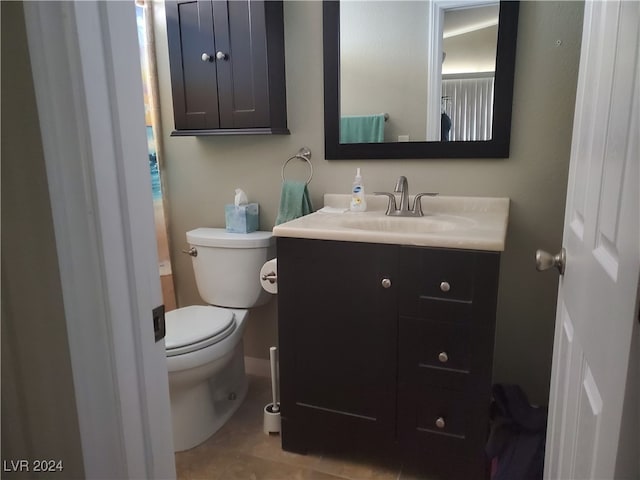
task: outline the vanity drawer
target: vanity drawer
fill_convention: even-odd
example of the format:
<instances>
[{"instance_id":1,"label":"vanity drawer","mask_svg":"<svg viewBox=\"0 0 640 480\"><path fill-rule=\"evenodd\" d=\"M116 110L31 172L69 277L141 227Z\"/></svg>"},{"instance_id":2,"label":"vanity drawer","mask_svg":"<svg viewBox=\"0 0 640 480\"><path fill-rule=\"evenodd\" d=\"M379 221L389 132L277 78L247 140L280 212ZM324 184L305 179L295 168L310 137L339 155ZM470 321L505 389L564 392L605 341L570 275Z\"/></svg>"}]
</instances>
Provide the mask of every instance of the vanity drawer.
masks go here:
<instances>
[{"instance_id":1,"label":"vanity drawer","mask_svg":"<svg viewBox=\"0 0 640 480\"><path fill-rule=\"evenodd\" d=\"M406 316L419 317L431 320L489 324L494 321L496 292L499 266L499 255L495 252L485 252L436 248L401 247L399 254L399 262L402 275L399 284L399 313Z\"/></svg>"},{"instance_id":2,"label":"vanity drawer","mask_svg":"<svg viewBox=\"0 0 640 480\"><path fill-rule=\"evenodd\" d=\"M468 421L467 416L468 400L459 392L451 390L430 388L423 393L418 400L417 404L415 428L422 434L432 434L438 436L444 436L462 441L466 440L468 429L467 425Z\"/></svg>"},{"instance_id":3,"label":"vanity drawer","mask_svg":"<svg viewBox=\"0 0 640 480\"><path fill-rule=\"evenodd\" d=\"M401 249L400 258L400 264L403 271L407 273L406 277L411 283L404 286L409 292L420 297L470 301L473 296L473 280L477 253L476 252L441 249L431 249L406 247Z\"/></svg>"},{"instance_id":4,"label":"vanity drawer","mask_svg":"<svg viewBox=\"0 0 640 480\"><path fill-rule=\"evenodd\" d=\"M472 351L471 345L470 329L467 325L454 323L419 319L404 319L409 323L409 327L417 337L416 349L418 353L417 357L418 367L453 373L470 374Z\"/></svg>"},{"instance_id":5,"label":"vanity drawer","mask_svg":"<svg viewBox=\"0 0 640 480\"><path fill-rule=\"evenodd\" d=\"M489 421L488 411L489 405L489 395L484 399L467 397L459 392L442 388L426 388L419 392L415 392L411 402L405 409L399 410L399 439L401 444L418 449L434 458L444 455L467 456L472 452L482 451L488 431Z\"/></svg>"}]
</instances>

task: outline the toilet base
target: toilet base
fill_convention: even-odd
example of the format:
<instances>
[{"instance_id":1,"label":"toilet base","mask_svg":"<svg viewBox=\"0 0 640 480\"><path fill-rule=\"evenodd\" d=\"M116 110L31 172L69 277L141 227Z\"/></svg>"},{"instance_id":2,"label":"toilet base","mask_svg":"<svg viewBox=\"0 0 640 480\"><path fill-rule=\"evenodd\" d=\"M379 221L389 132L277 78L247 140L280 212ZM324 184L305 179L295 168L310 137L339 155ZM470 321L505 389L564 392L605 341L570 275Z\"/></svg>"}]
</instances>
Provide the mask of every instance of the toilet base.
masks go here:
<instances>
[{"instance_id":1,"label":"toilet base","mask_svg":"<svg viewBox=\"0 0 640 480\"><path fill-rule=\"evenodd\" d=\"M244 401L248 387L248 382L245 374L242 341L234 350L228 365L210 379L196 384L187 389L170 390L174 448L176 452L188 450L204 442L223 426Z\"/></svg>"}]
</instances>

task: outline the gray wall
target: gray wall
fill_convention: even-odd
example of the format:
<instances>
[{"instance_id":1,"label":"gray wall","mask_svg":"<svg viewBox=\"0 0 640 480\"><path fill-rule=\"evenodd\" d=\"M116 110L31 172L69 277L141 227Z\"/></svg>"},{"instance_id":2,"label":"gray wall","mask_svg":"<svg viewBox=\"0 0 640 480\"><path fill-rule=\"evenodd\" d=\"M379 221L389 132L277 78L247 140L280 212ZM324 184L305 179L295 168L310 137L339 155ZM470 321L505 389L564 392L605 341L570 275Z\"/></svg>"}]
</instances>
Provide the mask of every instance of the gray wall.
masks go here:
<instances>
[{"instance_id":1,"label":"gray wall","mask_svg":"<svg viewBox=\"0 0 640 480\"><path fill-rule=\"evenodd\" d=\"M521 2L513 111L511 154L509 159L396 160L382 161L324 161L322 49L322 3L315 1L287 1L284 5L287 78L289 136L246 136L205 138L169 137L173 124L171 95L163 4L156 2L157 50L166 156L164 170L169 208L171 250L179 305L201 304L195 285L189 257L179 253L185 244L185 231L200 226L224 226L223 205L233 200L234 187L242 187L261 207L261 229L270 230L274 223L279 201L281 165L302 146L308 146L313 152L314 176L310 188L313 204L319 208L324 192L348 192L357 166L361 167L367 191L389 190L398 175L407 175L411 191L437 191L443 194L508 197L512 200L506 250L502 257L494 370L496 381L523 385L533 402L546 404L551 363L557 282L555 272L537 273L534 267L534 252L538 247L554 252L560 250L582 22L582 2ZM245 337L246 355L267 358L269 345L275 344L277 333L275 301L252 313ZM292 170L290 174L305 178L305 173Z\"/></svg>"},{"instance_id":2,"label":"gray wall","mask_svg":"<svg viewBox=\"0 0 640 480\"><path fill-rule=\"evenodd\" d=\"M31 73L22 6L22 2L1 2L2 32L2 130L1 135L2 177L2 254L1 263L2 285L2 459L6 461L25 459L54 459L63 461L64 473L40 474L32 472L20 474L3 473L2 478L84 478L84 473L60 281L46 175Z\"/></svg>"}]
</instances>

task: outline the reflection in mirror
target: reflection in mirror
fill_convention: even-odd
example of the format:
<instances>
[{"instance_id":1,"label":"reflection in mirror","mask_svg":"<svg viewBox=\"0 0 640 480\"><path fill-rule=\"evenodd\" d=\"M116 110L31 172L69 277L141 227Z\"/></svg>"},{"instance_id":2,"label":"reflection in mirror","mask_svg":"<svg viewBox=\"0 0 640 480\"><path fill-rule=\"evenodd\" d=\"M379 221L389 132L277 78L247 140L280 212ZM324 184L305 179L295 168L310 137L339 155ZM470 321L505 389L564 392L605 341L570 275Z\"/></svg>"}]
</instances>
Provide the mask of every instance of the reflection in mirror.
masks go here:
<instances>
[{"instance_id":1,"label":"reflection in mirror","mask_svg":"<svg viewBox=\"0 0 640 480\"><path fill-rule=\"evenodd\" d=\"M374 1L323 1L325 100L325 155L327 159L466 157L508 157L518 10L518 2L489 0L386 0Z\"/></svg>"},{"instance_id":2,"label":"reflection in mirror","mask_svg":"<svg viewBox=\"0 0 640 480\"><path fill-rule=\"evenodd\" d=\"M403 1L340 1L340 143L362 143L412 141L454 141L487 140L491 138L493 94L499 12L498 2L489 3L485 0L467 0L463 2Z\"/></svg>"},{"instance_id":3,"label":"reflection in mirror","mask_svg":"<svg viewBox=\"0 0 640 480\"><path fill-rule=\"evenodd\" d=\"M455 8L445 8L442 37L443 60L442 65L440 111L441 118L440 129L440 141L482 141L491 139L493 118L494 83L496 59L499 12L499 3L464 6Z\"/></svg>"}]
</instances>

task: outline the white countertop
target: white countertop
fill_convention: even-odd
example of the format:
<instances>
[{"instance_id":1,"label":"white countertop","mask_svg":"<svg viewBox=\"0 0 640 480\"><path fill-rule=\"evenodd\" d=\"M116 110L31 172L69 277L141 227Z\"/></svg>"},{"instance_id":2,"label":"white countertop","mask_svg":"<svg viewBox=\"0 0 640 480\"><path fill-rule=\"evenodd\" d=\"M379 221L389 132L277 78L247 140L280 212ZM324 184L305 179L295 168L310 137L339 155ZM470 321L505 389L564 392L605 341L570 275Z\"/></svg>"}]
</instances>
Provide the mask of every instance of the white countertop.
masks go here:
<instances>
[{"instance_id":1,"label":"white countertop","mask_svg":"<svg viewBox=\"0 0 640 480\"><path fill-rule=\"evenodd\" d=\"M388 201L386 197L367 195L367 212L328 213L321 211L275 226L272 233L277 237L286 237L372 243L394 244L494 251L504 251L509 211L509 198L448 196L422 197L423 217L393 217L385 215ZM343 194L324 194L325 207L347 210L351 196ZM413 195L408 205L413 205Z\"/></svg>"}]
</instances>

